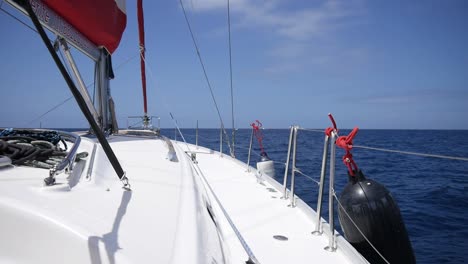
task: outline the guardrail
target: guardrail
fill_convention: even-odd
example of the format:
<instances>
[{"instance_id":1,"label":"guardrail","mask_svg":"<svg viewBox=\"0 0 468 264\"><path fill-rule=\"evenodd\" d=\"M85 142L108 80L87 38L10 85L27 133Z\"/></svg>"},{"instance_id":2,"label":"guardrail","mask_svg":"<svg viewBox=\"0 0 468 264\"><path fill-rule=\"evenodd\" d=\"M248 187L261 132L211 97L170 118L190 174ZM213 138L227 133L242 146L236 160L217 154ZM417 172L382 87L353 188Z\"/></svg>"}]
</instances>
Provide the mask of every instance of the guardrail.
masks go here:
<instances>
[{"instance_id":1,"label":"guardrail","mask_svg":"<svg viewBox=\"0 0 468 264\"><path fill-rule=\"evenodd\" d=\"M334 219L334 190L336 146L335 141L337 136L335 132L330 132L331 136L325 135L321 172L319 185L319 189L317 203L317 211L316 226L312 234L317 235L321 235L323 232L321 224L321 218L323 195L325 184L326 166L328 158L328 152L330 148L329 191L329 225L330 229L329 236L329 245L325 249L329 251L336 251L337 246L336 241ZM290 207L296 207L295 196L295 176L296 172L302 173L296 166L297 138L299 126L292 126L290 129L290 133L287 156L285 166L285 170L283 182L283 199L290 199ZM291 162L291 179L289 193L287 188L289 165ZM292 154L292 161L291 158L291 152Z\"/></svg>"}]
</instances>

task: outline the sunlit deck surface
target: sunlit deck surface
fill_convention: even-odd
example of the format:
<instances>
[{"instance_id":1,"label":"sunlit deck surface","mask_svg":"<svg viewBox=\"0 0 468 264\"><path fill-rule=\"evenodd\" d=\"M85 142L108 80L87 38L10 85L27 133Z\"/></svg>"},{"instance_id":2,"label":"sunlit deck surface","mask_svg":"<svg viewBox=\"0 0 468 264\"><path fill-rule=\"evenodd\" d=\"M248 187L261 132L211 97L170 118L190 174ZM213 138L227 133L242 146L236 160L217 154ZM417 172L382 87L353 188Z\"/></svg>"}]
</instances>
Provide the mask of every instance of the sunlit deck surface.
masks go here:
<instances>
[{"instance_id":1,"label":"sunlit deck surface","mask_svg":"<svg viewBox=\"0 0 468 264\"><path fill-rule=\"evenodd\" d=\"M331 252L324 249L329 243L327 234L317 236L311 234L315 227L316 213L301 201L296 199L298 206L290 207L291 200L282 198L281 186L270 177L265 177L263 183L258 181L255 168L247 172L247 165L226 155L205 148L179 142L177 145L187 151L195 153L199 168L223 206L258 260L262 263L308 263L312 261L322 263L358 263L363 260L361 256L347 250L343 250L343 242L349 246L340 236L339 244L341 244L335 252ZM287 237L287 241L275 239L275 235ZM229 239L237 239L233 232Z\"/></svg>"},{"instance_id":2,"label":"sunlit deck surface","mask_svg":"<svg viewBox=\"0 0 468 264\"><path fill-rule=\"evenodd\" d=\"M57 176L57 185L47 187L43 185L43 179L48 176L48 170L25 167L0 168L0 214L2 218L0 248L0 262L71 263L199 263L215 262L245 263L247 256L222 210L223 208L260 263L308 263L312 262L341 263L359 263L364 259L348 248L348 244L340 239L336 253L323 250L328 244L328 235L315 236L310 233L314 230L314 212L299 200L296 208L287 207L291 201L281 199L280 186L271 179L258 183L254 170L247 172L245 164L228 156L199 147L178 142L173 144L178 161L168 160L168 143L159 137L125 136L110 136L109 142L129 178L132 192L125 191L103 151L94 138L83 137L79 150L90 154L86 159L76 164L72 174L61 174ZM188 149L196 152L196 164L189 158ZM273 237L278 235L287 237L287 241L280 241Z\"/></svg>"}]
</instances>

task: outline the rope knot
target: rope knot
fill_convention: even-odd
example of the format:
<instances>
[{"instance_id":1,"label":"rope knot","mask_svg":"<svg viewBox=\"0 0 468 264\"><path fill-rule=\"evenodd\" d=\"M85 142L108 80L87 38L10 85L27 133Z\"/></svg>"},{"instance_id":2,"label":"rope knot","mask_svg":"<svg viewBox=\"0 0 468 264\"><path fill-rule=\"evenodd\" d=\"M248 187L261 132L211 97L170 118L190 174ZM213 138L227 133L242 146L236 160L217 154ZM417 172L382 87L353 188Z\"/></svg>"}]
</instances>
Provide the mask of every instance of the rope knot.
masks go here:
<instances>
[{"instance_id":1,"label":"rope knot","mask_svg":"<svg viewBox=\"0 0 468 264\"><path fill-rule=\"evenodd\" d=\"M353 149L353 142L352 142L358 131L358 127L355 127L350 133L349 135L345 136L340 136L336 141L336 145L341 148L343 148L346 152L346 153L343 157L343 162L348 169L348 173L352 176L355 176L355 171L359 170L353 158L351 152L352 147Z\"/></svg>"},{"instance_id":2,"label":"rope knot","mask_svg":"<svg viewBox=\"0 0 468 264\"><path fill-rule=\"evenodd\" d=\"M257 119L255 124L255 122L251 124L253 131L254 134L257 139L258 142L261 150L261 153L265 153L266 156L262 142L263 140L263 134L261 130L260 130L262 127L262 123L258 120Z\"/></svg>"},{"instance_id":3,"label":"rope knot","mask_svg":"<svg viewBox=\"0 0 468 264\"><path fill-rule=\"evenodd\" d=\"M331 127L328 127L325 131L326 136L331 137L331 134L335 129Z\"/></svg>"}]
</instances>

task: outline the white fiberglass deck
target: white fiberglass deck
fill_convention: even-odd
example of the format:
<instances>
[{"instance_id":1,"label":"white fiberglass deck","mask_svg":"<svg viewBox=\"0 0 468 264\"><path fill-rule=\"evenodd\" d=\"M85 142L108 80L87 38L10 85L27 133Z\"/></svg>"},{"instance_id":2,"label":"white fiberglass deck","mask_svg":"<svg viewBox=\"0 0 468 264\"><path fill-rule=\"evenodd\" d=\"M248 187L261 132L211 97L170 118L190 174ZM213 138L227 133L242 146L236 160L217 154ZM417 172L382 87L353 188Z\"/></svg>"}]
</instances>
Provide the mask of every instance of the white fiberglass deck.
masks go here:
<instances>
[{"instance_id":1,"label":"white fiberglass deck","mask_svg":"<svg viewBox=\"0 0 468 264\"><path fill-rule=\"evenodd\" d=\"M222 155L205 148L179 142L178 146L195 153L199 168L237 228L260 263L309 263L313 262L326 263L367 263L341 236L339 238L337 251L331 252L324 249L329 244L328 235L324 234L319 236L311 234L315 227L315 219L316 213L300 200L296 200L298 205L291 208L289 199L282 199L282 193L277 182L268 177L260 184L256 176L256 170L247 171L247 165L226 155ZM277 235L285 236L289 240L283 241L275 239ZM237 239L233 232L230 239ZM326 224L324 228L330 228Z\"/></svg>"},{"instance_id":2,"label":"white fiberglass deck","mask_svg":"<svg viewBox=\"0 0 468 264\"><path fill-rule=\"evenodd\" d=\"M25 167L0 168L0 212L1 218L0 263L206 263L213 258L220 263L219 242L214 239L201 239L205 237L216 237L216 229L205 210L199 210L200 201L196 194L189 164L183 159L179 162L171 162L166 157L168 148L163 140L112 136L109 141L130 180L132 192L125 191L99 145L93 164L93 172L90 179L85 178L90 163L94 140L83 138L78 152L86 151L90 154L75 186L70 189L66 174L57 175L57 185L49 187L43 186L43 179L48 176L48 170ZM79 171L76 165L75 172Z\"/></svg>"},{"instance_id":3,"label":"white fiberglass deck","mask_svg":"<svg viewBox=\"0 0 468 264\"><path fill-rule=\"evenodd\" d=\"M196 150L198 164L194 164L186 153L188 145L179 142L173 145L179 161L174 162L167 159L169 147L163 139L125 136L110 136L109 141L128 177L132 188L131 192L125 191L99 145L95 143L95 139L83 138L79 150L88 152L91 156L76 164L73 173L57 175L57 186L43 187L43 179L48 176L48 170L25 167L14 167L0 168L0 214L2 218L0 229L0 263L213 263L245 263L247 255L233 229L222 211L224 209L260 263L361 263L366 261L343 240L339 239L337 252L329 252L323 249L328 245L328 235L316 236L311 234L315 226L313 220L314 212L299 200L296 208L288 207L289 201L282 200L277 183L265 181L263 185L258 183L254 172L247 173L244 163L201 147L190 146L191 151ZM287 237L287 242L274 239L275 234Z\"/></svg>"}]
</instances>

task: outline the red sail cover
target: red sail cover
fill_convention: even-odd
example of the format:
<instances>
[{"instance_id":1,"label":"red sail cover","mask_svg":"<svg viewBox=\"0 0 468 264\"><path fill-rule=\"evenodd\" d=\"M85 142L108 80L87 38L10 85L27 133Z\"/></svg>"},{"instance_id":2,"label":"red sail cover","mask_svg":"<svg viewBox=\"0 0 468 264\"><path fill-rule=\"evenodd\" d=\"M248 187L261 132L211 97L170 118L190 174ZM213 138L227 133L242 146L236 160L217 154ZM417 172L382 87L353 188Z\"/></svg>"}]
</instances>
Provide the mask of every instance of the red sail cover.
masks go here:
<instances>
[{"instance_id":1,"label":"red sail cover","mask_svg":"<svg viewBox=\"0 0 468 264\"><path fill-rule=\"evenodd\" d=\"M126 25L125 0L43 0L43 2L64 19L73 26L86 37L97 46L104 46L111 54L115 51L119 44Z\"/></svg>"}]
</instances>

